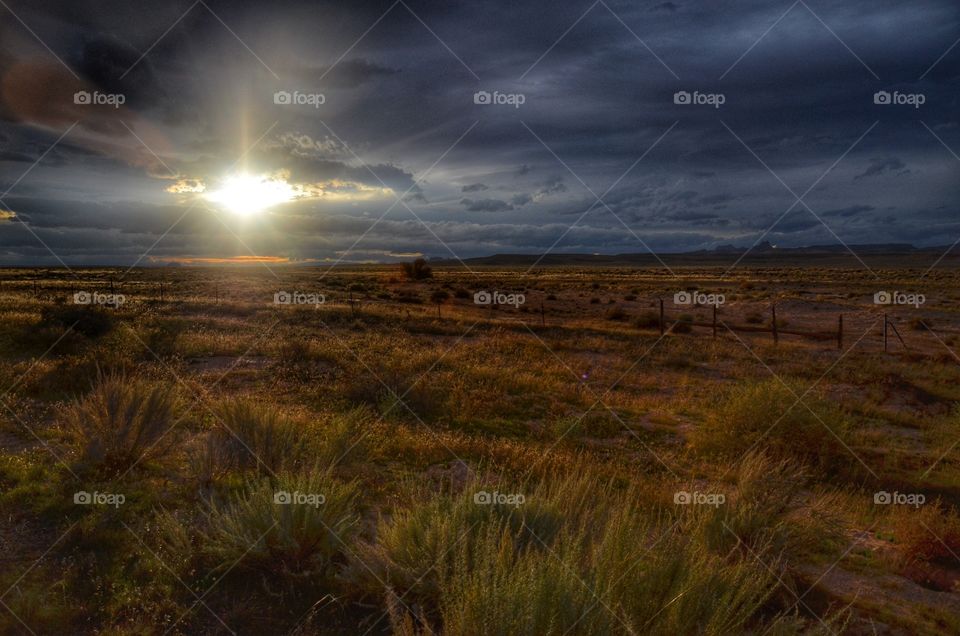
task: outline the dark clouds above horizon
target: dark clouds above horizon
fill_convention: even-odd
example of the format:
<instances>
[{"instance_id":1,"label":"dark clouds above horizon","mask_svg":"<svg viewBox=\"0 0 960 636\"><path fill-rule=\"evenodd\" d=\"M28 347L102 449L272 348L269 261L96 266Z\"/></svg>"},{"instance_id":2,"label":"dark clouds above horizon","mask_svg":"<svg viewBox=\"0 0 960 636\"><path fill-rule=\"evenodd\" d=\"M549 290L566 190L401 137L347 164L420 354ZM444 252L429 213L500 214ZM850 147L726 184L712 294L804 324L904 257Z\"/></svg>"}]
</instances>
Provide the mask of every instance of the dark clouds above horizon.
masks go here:
<instances>
[{"instance_id":1,"label":"dark clouds above horizon","mask_svg":"<svg viewBox=\"0 0 960 636\"><path fill-rule=\"evenodd\" d=\"M919 246L950 245L960 237L960 6L953 0L907 3L882 0L779 2L453 2L361 3L217 1L168 3L31 0L0 6L0 195L0 264L118 264L143 263L262 255L301 259L388 260L417 253L443 257L512 252L665 252L751 245L760 238L782 246L908 242ZM281 175L310 195L245 219L208 203L193 190L198 183L210 188L236 171ZM122 107L74 104L76 91L124 95ZM276 91L325 96L319 106L274 104ZM723 95L723 105L675 104L676 92ZM476 91L522 96L522 104L475 104ZM923 96L923 105L873 103L877 92Z\"/></svg>"}]
</instances>

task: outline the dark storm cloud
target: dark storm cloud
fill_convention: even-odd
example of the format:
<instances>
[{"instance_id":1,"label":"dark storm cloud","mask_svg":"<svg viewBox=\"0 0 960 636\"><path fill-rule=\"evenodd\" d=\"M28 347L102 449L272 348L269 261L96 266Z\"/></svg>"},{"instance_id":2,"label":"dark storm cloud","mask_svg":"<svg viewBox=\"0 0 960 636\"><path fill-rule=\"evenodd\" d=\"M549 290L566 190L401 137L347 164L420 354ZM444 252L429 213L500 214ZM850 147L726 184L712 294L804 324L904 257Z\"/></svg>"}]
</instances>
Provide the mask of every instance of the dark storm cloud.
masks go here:
<instances>
[{"instance_id":1,"label":"dark storm cloud","mask_svg":"<svg viewBox=\"0 0 960 636\"><path fill-rule=\"evenodd\" d=\"M852 217L866 212L870 212L876 209L874 206L866 205L855 205L840 209L828 210L822 213L824 217Z\"/></svg>"},{"instance_id":2,"label":"dark storm cloud","mask_svg":"<svg viewBox=\"0 0 960 636\"><path fill-rule=\"evenodd\" d=\"M68 66L66 70L15 20L0 23L0 184L10 187L41 155L44 159L4 198L45 237L76 258L125 257L155 242L191 198L164 193L175 177L212 185L231 170L286 174L297 184L325 183L347 197L279 206L256 238L258 249L318 258L348 248L395 200L393 194L358 196L384 185L407 203L431 231L399 204L358 245L372 254L405 251L449 255L434 234L463 256L499 251L543 251L583 213L593 208L557 247L565 251L644 251L616 217L626 222L656 250L699 249L727 243L750 245L791 203L815 183L804 201L849 242L912 240L922 244L950 244L960 197L955 159L943 145L960 149L959 47L942 56L960 35L960 7L948 0L908 4L886 0L797 4L760 40L787 8L756 0L727 4L610 0L604 4L572 3L410 3L258 1L186 4L35 0L10 6ZM172 256L238 248L222 240L223 225L202 208L156 248ZM800 204L774 228L778 245L836 240ZM71 98L78 89L125 94L124 108L80 108ZM272 99L277 90L324 94L322 106L282 106ZM18 245L3 252L37 259L36 240L5 223L0 233L15 232ZM873 103L877 91L924 95L923 107ZM522 106L473 103L477 90L524 95ZM674 103L676 92L725 95L722 107ZM48 147L75 121L77 127L52 150ZM269 240L279 232L296 240Z\"/></svg>"},{"instance_id":3,"label":"dark storm cloud","mask_svg":"<svg viewBox=\"0 0 960 636\"><path fill-rule=\"evenodd\" d=\"M474 212L496 212L512 210L513 206L505 201L494 199L484 199L476 200L465 198L460 201L467 211Z\"/></svg>"},{"instance_id":4,"label":"dark storm cloud","mask_svg":"<svg viewBox=\"0 0 960 636\"><path fill-rule=\"evenodd\" d=\"M892 158L874 159L866 169L865 171L855 176L854 179L857 180L869 177L879 176L885 173L892 172L900 174L904 174L905 165L899 158L891 157Z\"/></svg>"},{"instance_id":5,"label":"dark storm cloud","mask_svg":"<svg viewBox=\"0 0 960 636\"><path fill-rule=\"evenodd\" d=\"M338 88L354 88L375 80L398 73L399 69L387 67L365 59L349 59L340 62L334 66L325 66L314 69L303 69L297 72L299 76L308 81L313 81L322 86Z\"/></svg>"},{"instance_id":6,"label":"dark storm cloud","mask_svg":"<svg viewBox=\"0 0 960 636\"><path fill-rule=\"evenodd\" d=\"M660 11L673 12L677 11L678 7L675 3L671 2L664 2L655 5L649 10L654 11Z\"/></svg>"}]
</instances>

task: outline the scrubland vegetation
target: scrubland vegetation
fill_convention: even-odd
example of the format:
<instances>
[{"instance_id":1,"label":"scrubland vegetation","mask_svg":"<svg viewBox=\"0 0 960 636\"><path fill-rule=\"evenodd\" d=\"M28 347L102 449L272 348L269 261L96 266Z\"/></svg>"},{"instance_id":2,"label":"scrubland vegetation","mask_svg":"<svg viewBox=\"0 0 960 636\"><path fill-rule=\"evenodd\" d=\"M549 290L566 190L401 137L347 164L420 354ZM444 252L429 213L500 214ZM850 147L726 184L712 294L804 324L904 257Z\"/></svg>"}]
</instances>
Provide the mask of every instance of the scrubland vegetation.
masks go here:
<instances>
[{"instance_id":1,"label":"scrubland vegetation","mask_svg":"<svg viewBox=\"0 0 960 636\"><path fill-rule=\"evenodd\" d=\"M856 634L960 634L960 437L957 274L937 271L923 280L924 307L877 308L874 278L847 270L747 269L721 281L717 270L684 270L680 281L659 270L463 271L423 264L406 268L183 270L45 272L7 270L0 291L0 524L0 632L48 634ZM831 330L844 313L844 349L832 341L736 330L736 326L768 324L773 300L783 321L800 331ZM674 292L697 288L725 293L716 339L708 326L711 308L673 305ZM879 323L885 310L905 340L884 354ZM77 291L110 293L112 280L123 302L74 304ZM886 286L903 290L923 272L888 271ZM475 304L475 293L514 294L513 303ZM668 325L661 337L658 298L666 299Z\"/></svg>"}]
</instances>

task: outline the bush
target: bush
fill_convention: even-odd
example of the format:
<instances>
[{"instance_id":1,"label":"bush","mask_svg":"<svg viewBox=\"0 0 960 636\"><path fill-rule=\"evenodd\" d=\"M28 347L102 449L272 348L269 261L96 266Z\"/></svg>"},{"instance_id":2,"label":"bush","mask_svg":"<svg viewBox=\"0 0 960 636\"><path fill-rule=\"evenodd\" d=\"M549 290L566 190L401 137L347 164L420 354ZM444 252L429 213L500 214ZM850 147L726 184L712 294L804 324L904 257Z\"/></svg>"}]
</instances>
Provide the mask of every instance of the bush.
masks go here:
<instances>
[{"instance_id":1,"label":"bush","mask_svg":"<svg viewBox=\"0 0 960 636\"><path fill-rule=\"evenodd\" d=\"M769 569L752 556L737 559L714 553L704 542L683 536L676 525L645 517L637 506L637 493L628 489L607 497L610 487L584 475L566 480L562 487L538 486L522 506L506 512L448 497L443 505L430 504L401 512L380 528L377 545L358 556L385 581L389 617L394 633L515 634L701 633L706 634L746 633L762 618L780 628L786 619L769 606L777 587L776 563ZM538 511L524 508L538 501Z\"/></svg>"},{"instance_id":2,"label":"bush","mask_svg":"<svg viewBox=\"0 0 960 636\"><path fill-rule=\"evenodd\" d=\"M608 310L605 315L606 319L612 321L623 321L628 320L629 316L625 310L618 305Z\"/></svg>"},{"instance_id":3,"label":"bush","mask_svg":"<svg viewBox=\"0 0 960 636\"><path fill-rule=\"evenodd\" d=\"M213 464L219 464L223 471L235 468L244 471L254 469L261 474L273 474L296 465L303 456L306 445L305 435L301 426L285 417L272 408L248 400L224 402L216 411L216 425L210 436L207 449L208 456L213 456Z\"/></svg>"},{"instance_id":4,"label":"bush","mask_svg":"<svg viewBox=\"0 0 960 636\"><path fill-rule=\"evenodd\" d=\"M432 270L424 258L419 258L411 263L401 263L401 270L404 276L410 280L420 280L427 279L432 277Z\"/></svg>"},{"instance_id":5,"label":"bush","mask_svg":"<svg viewBox=\"0 0 960 636\"><path fill-rule=\"evenodd\" d=\"M708 454L714 454L736 460L753 447L764 449L775 459L792 459L807 467L817 468L820 475L855 470L861 465L844 446L849 435L847 420L836 407L814 395L804 395L804 389L797 385L786 386L776 377L767 380L744 382L728 391L711 409L703 423L691 432L690 441L695 450ZM799 396L803 401L797 402Z\"/></svg>"},{"instance_id":6,"label":"bush","mask_svg":"<svg viewBox=\"0 0 960 636\"><path fill-rule=\"evenodd\" d=\"M646 311L633 321L634 327L641 329L658 329L660 324L659 316L658 313L651 311Z\"/></svg>"},{"instance_id":7,"label":"bush","mask_svg":"<svg viewBox=\"0 0 960 636\"><path fill-rule=\"evenodd\" d=\"M750 559L750 553L767 550L784 558L808 559L812 555L823 555L836 558L845 544L844 523L832 510L840 507L832 496L821 492L817 497L806 497L811 474L794 461L773 459L762 451L752 451L741 462L736 480L736 493L718 508L696 507L693 512L704 512L695 525L702 540L717 555L728 555L741 541L750 549L741 555Z\"/></svg>"},{"instance_id":8,"label":"bush","mask_svg":"<svg viewBox=\"0 0 960 636\"><path fill-rule=\"evenodd\" d=\"M117 375L101 377L89 395L72 405L65 413L65 425L80 444L82 462L101 470L121 472L140 462L155 459L168 452L176 439L170 430L182 418L183 408L172 387L139 381Z\"/></svg>"},{"instance_id":9,"label":"bush","mask_svg":"<svg viewBox=\"0 0 960 636\"><path fill-rule=\"evenodd\" d=\"M225 572L238 562L237 569L256 571L293 582L305 579L320 581L329 579L336 564L342 560L342 552L359 530L359 518L357 506L358 488L354 483L345 484L333 480L328 472L314 470L299 476L281 475L275 487L266 480L248 483L243 493L224 505L212 505L199 541L200 557L211 564L214 572ZM324 501L316 505L309 503L283 502L295 495L322 495Z\"/></svg>"},{"instance_id":10,"label":"bush","mask_svg":"<svg viewBox=\"0 0 960 636\"><path fill-rule=\"evenodd\" d=\"M114 328L114 317L106 310L96 305L80 305L54 304L43 308L41 312L41 326L47 327L52 326L62 329L71 328L75 331L89 338L96 338L106 335Z\"/></svg>"}]
</instances>

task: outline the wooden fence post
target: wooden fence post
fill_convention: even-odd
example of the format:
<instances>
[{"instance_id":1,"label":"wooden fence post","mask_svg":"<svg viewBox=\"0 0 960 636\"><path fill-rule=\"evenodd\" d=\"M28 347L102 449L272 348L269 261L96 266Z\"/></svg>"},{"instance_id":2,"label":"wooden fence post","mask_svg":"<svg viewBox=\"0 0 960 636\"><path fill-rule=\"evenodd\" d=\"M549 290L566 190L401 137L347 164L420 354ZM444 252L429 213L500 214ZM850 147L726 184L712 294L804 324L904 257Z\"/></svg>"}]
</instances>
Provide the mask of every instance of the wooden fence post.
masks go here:
<instances>
[{"instance_id":1,"label":"wooden fence post","mask_svg":"<svg viewBox=\"0 0 960 636\"><path fill-rule=\"evenodd\" d=\"M661 297L659 300L659 326L660 336L663 337L664 333L664 305L663 300Z\"/></svg>"},{"instance_id":2,"label":"wooden fence post","mask_svg":"<svg viewBox=\"0 0 960 636\"><path fill-rule=\"evenodd\" d=\"M541 300L540 306L541 320L541 324L544 328L545 326L545 312L543 300Z\"/></svg>"},{"instance_id":3,"label":"wooden fence post","mask_svg":"<svg viewBox=\"0 0 960 636\"><path fill-rule=\"evenodd\" d=\"M887 315L885 312L883 315L883 338L884 352L886 353L888 350L888 343L887 341L888 331L887 327L888 323L887 319Z\"/></svg>"},{"instance_id":4,"label":"wooden fence post","mask_svg":"<svg viewBox=\"0 0 960 636\"><path fill-rule=\"evenodd\" d=\"M776 311L776 306L775 302L771 305L772 313L772 332L775 346L779 341L777 320Z\"/></svg>"}]
</instances>

